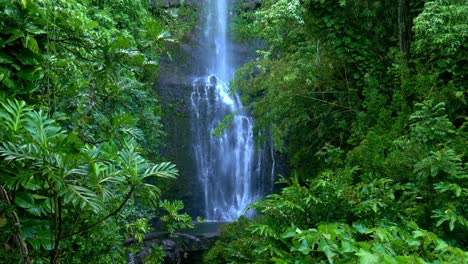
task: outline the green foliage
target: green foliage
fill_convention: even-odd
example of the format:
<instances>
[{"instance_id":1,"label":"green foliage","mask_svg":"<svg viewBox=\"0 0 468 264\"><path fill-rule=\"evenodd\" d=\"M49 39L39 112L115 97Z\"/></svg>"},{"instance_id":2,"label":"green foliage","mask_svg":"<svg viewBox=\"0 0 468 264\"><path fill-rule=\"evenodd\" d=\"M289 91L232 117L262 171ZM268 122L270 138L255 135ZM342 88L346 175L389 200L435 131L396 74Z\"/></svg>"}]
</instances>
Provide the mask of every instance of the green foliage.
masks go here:
<instances>
[{"instance_id":1,"label":"green foliage","mask_svg":"<svg viewBox=\"0 0 468 264\"><path fill-rule=\"evenodd\" d=\"M139 242L137 243L142 243L144 239L144 235L150 231L151 229L149 225L148 224L148 219L142 218L143 219L139 219L132 223L127 224L126 228L131 237L133 237Z\"/></svg>"},{"instance_id":2,"label":"green foliage","mask_svg":"<svg viewBox=\"0 0 468 264\"><path fill-rule=\"evenodd\" d=\"M245 65L237 73L232 86L241 92L244 103L254 114L259 143L273 141L275 149L286 154L293 173L290 180L281 180L282 190L250 205L258 212L257 218L249 221L241 220L226 227L219 240L206 256L206 263L458 263L467 259L468 241L464 235L467 231L467 179L466 80L466 28L468 15L465 2L456 0L414 1L263 1L260 9L239 14L234 20L234 30L240 38L258 38L266 44L256 60ZM414 20L413 35L407 32L412 25L403 23ZM410 52L403 44L411 46Z\"/></svg>"},{"instance_id":3,"label":"green foliage","mask_svg":"<svg viewBox=\"0 0 468 264\"><path fill-rule=\"evenodd\" d=\"M466 103L466 88L468 84L466 80L467 64L466 50L467 36L468 9L463 1L450 0L448 1L432 1L425 4L423 11L414 21L414 26L415 38L413 47L414 59L416 63L417 77L415 84L419 92L437 102L443 101L450 105L448 109L448 116L459 125L464 122Z\"/></svg>"},{"instance_id":4,"label":"green foliage","mask_svg":"<svg viewBox=\"0 0 468 264\"><path fill-rule=\"evenodd\" d=\"M246 36L253 36L262 40L267 44L267 49L258 51L259 59L240 68L232 85L242 93L244 102L256 117L256 127L260 142L267 142L266 138L271 135L276 149L288 154L290 164L302 174L319 172L320 163L315 155L317 151L327 145L335 145L347 150L351 148L349 139L356 136L359 142L364 135L355 134L351 135L350 127L357 132L365 131L382 117L390 116L400 109L387 109L387 104L391 101L394 87L398 80L394 80L386 73L390 62L386 57L390 50L390 45L395 44L396 39L389 36L396 28L391 17L397 13L394 4L385 2L347 1L263 1L262 7L252 15L244 15L239 18L235 30ZM366 110L365 117L360 114L361 108ZM374 28L373 34L369 32L368 28Z\"/></svg>"},{"instance_id":5,"label":"green foliage","mask_svg":"<svg viewBox=\"0 0 468 264\"><path fill-rule=\"evenodd\" d=\"M164 200L160 202L159 207L165 211L163 216L160 218L166 230L168 230L171 235L177 230L179 229L194 228L194 224L191 217L187 213L180 214L182 213L178 212L184 208L183 202L179 200L173 201Z\"/></svg>"},{"instance_id":6,"label":"green foliage","mask_svg":"<svg viewBox=\"0 0 468 264\"><path fill-rule=\"evenodd\" d=\"M43 64L44 59L41 53L43 47L38 44L38 39L42 37L45 32L41 28L34 24L31 20L39 20L44 14L43 10L39 10L36 6L32 4L28 5L20 4L19 1L6 1L4 0L0 2L0 9L2 14L2 18L0 24L2 28L0 35L0 83L14 93L19 94L26 94L38 89L37 80L44 77L45 71Z\"/></svg>"},{"instance_id":7,"label":"green foliage","mask_svg":"<svg viewBox=\"0 0 468 264\"><path fill-rule=\"evenodd\" d=\"M260 260L255 252L252 250L255 246L253 238L247 228L248 228L252 221L242 215L236 222L221 226L221 233L220 238L216 241L214 246L204 255L204 263L222 264L227 263L249 263L250 260L257 259L260 263Z\"/></svg>"},{"instance_id":8,"label":"green foliage","mask_svg":"<svg viewBox=\"0 0 468 264\"><path fill-rule=\"evenodd\" d=\"M424 144L433 145L450 140L452 135L455 133L453 124L451 123L446 114L445 103L440 103L434 106L431 100L423 103L417 103L415 107L419 108L410 116L411 126L410 124L412 136L418 141Z\"/></svg>"},{"instance_id":9,"label":"green foliage","mask_svg":"<svg viewBox=\"0 0 468 264\"><path fill-rule=\"evenodd\" d=\"M189 33L194 31L195 26L199 21L199 14L195 8L193 7L181 5L180 7L174 8L162 8L158 9L158 15L160 23L164 25L173 37L174 41L183 39Z\"/></svg>"},{"instance_id":10,"label":"green foliage","mask_svg":"<svg viewBox=\"0 0 468 264\"><path fill-rule=\"evenodd\" d=\"M216 128L211 131L211 135L214 136L219 136L228 128L232 125L232 122L236 114L237 113L232 113L223 118L223 119L216 127Z\"/></svg>"},{"instance_id":11,"label":"green foliage","mask_svg":"<svg viewBox=\"0 0 468 264\"><path fill-rule=\"evenodd\" d=\"M282 234L282 238L289 242L292 257L279 259L273 257L274 263L317 263L325 260L329 263L348 263L352 262L367 263L411 263L418 262L422 263L430 261L442 260L446 263L456 263L461 259L465 259L468 253L452 247L432 233L421 229L415 223L408 223L408 227L404 229L393 225L384 225L374 228L367 228L360 224L349 225L331 223L333 224L319 224L316 229L303 230L293 227L289 228ZM367 237L364 241L361 237Z\"/></svg>"},{"instance_id":12,"label":"green foliage","mask_svg":"<svg viewBox=\"0 0 468 264\"><path fill-rule=\"evenodd\" d=\"M323 163L335 165L333 170L324 170L318 176L308 179L307 184L301 184L297 177L279 182L285 185L278 194L273 194L251 205L259 214L257 219L246 222L233 223L206 256L205 261L209 263L367 263L430 263L439 261L445 263L457 263L462 259L466 259L468 242L464 236L467 231L466 201L467 197L466 170L466 147L458 148L458 144L467 145L467 138L463 126L457 129L449 119L443 103L433 104L430 100L416 105L416 110L408 117L406 133L393 140L385 140L387 136L370 132L366 140L350 152L344 163L340 149L328 146L318 153Z\"/></svg>"},{"instance_id":13,"label":"green foliage","mask_svg":"<svg viewBox=\"0 0 468 264\"><path fill-rule=\"evenodd\" d=\"M237 41L247 40L255 38L259 32L255 32L256 28L253 22L255 21L256 15L253 10L248 10L249 7L247 5L250 3L243 1L237 1L237 3L234 7L235 14L232 18L232 20L229 26L229 30Z\"/></svg>"},{"instance_id":14,"label":"green foliage","mask_svg":"<svg viewBox=\"0 0 468 264\"><path fill-rule=\"evenodd\" d=\"M426 3L424 10L415 20L415 36L414 51L421 63L426 63L427 68L436 74L437 82L447 84L448 81L453 82L457 91L462 91L466 84L466 63L467 59L464 51L467 47L468 29L467 23L468 17L468 8L464 1L452 0L441 0ZM449 75L449 78L443 75Z\"/></svg>"},{"instance_id":15,"label":"green foliage","mask_svg":"<svg viewBox=\"0 0 468 264\"><path fill-rule=\"evenodd\" d=\"M148 146L157 146L160 132L154 132L156 127L160 128L160 111L156 104L154 93L150 85L158 68L157 60L168 35L162 27L147 11L141 1L112 1L81 4L75 1L56 1L53 6L49 1L30 2L25 9L14 2L4 1L1 12L10 15L2 17L2 41L0 73L2 72L2 88L8 95L21 94L22 98L47 107L49 112L67 115L59 121L68 128L76 131L82 139L93 144L115 136L118 127L112 127L112 116L132 112L132 122L145 132L147 136L140 138L140 142ZM155 148L147 148L148 156L156 158Z\"/></svg>"},{"instance_id":16,"label":"green foliage","mask_svg":"<svg viewBox=\"0 0 468 264\"><path fill-rule=\"evenodd\" d=\"M1 0L0 5L0 98L1 147L0 184L12 202L21 224L20 229L13 229L8 207L0 213L1 219L7 219L5 230L15 231L26 243L30 258L36 263L79 262L93 262L110 263L123 262L126 254L121 242L125 237L125 225L136 221L135 216L141 213L137 207L158 205L160 191L154 178L173 178L178 173L173 164L163 162L153 163L158 157L156 150L161 132L160 111L151 86L158 68L158 58L169 35L150 13L148 1L44 1L11 1ZM6 232L1 238L7 247L2 247L1 256L12 262L21 258L11 233Z\"/></svg>"},{"instance_id":17,"label":"green foliage","mask_svg":"<svg viewBox=\"0 0 468 264\"><path fill-rule=\"evenodd\" d=\"M0 112L2 126L7 128L2 138L3 143L0 147L0 155L5 162L1 165L2 172L1 185L7 189L20 215L23 225L24 240L38 253L54 252L52 260L59 259L58 253L63 250L62 245L64 239L74 236L79 236L121 210L131 196L135 195L139 200L148 204L157 204L160 190L155 186L145 182L148 177L174 178L177 172L173 164L167 163L153 164L142 157L135 146L135 140L127 136L125 144L120 145L115 142L104 143L97 147L82 144L74 134L67 134L53 119L49 118L41 111L34 111L23 102L9 100L3 103Z\"/></svg>"}]
</instances>

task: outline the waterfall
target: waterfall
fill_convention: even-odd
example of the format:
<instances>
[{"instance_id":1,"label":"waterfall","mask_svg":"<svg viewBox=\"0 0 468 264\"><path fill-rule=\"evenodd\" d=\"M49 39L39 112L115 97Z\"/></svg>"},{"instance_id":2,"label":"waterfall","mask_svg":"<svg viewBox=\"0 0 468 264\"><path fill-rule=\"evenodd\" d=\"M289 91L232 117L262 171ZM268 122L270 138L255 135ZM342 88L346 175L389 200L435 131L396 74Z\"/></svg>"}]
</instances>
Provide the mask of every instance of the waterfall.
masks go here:
<instances>
[{"instance_id":1,"label":"waterfall","mask_svg":"<svg viewBox=\"0 0 468 264\"><path fill-rule=\"evenodd\" d=\"M204 75L196 77L193 82L193 90L190 97L191 105L191 122L192 148L195 166L194 173L198 180L200 186L194 187L203 189L204 217L209 221L231 221L236 219L244 212L246 207L261 196L261 168L261 161L256 153L253 135L253 120L244 110L239 95L230 93L228 85L235 69L230 61L233 55L229 53L231 42L227 33L229 0L204 0L207 13L203 15L203 54L207 62L204 71ZM232 119L224 130L217 136L212 135L212 131L217 127L226 116L230 116Z\"/></svg>"}]
</instances>

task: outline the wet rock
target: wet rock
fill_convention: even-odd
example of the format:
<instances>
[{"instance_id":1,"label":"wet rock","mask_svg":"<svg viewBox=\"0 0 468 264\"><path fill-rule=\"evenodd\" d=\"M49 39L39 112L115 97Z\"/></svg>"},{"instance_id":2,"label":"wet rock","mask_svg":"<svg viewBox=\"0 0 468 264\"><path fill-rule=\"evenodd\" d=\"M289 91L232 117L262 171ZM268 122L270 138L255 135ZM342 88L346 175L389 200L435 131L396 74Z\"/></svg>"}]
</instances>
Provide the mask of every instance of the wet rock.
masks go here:
<instances>
[{"instance_id":1,"label":"wet rock","mask_svg":"<svg viewBox=\"0 0 468 264\"><path fill-rule=\"evenodd\" d=\"M211 86L215 86L217 83L217 78L214 76L210 76L209 81L209 85Z\"/></svg>"},{"instance_id":2,"label":"wet rock","mask_svg":"<svg viewBox=\"0 0 468 264\"><path fill-rule=\"evenodd\" d=\"M214 243L219 236L219 233L206 233L194 235L183 233L176 233L171 236L167 233L152 233L145 236L143 245L141 245L141 249L139 253L135 254L130 254L127 263L133 263L138 264L143 263L144 257L150 255L154 246L162 246L166 256L163 263L172 264L189 264L202 263L203 253L207 251ZM130 239L124 241L124 245L128 246L137 241Z\"/></svg>"},{"instance_id":3,"label":"wet rock","mask_svg":"<svg viewBox=\"0 0 468 264\"><path fill-rule=\"evenodd\" d=\"M163 247L163 250L166 251L174 251L174 250L176 247L176 242L175 242L171 240L165 239L166 240L162 240L161 243Z\"/></svg>"}]
</instances>

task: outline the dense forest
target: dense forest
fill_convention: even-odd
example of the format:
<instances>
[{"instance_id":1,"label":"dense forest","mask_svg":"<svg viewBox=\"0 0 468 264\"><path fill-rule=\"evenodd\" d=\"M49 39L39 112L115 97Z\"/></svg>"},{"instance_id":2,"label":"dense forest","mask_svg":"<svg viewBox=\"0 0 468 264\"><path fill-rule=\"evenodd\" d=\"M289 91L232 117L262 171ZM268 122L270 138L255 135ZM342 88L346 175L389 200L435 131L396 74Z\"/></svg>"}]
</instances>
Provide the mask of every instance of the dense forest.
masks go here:
<instances>
[{"instance_id":1,"label":"dense forest","mask_svg":"<svg viewBox=\"0 0 468 264\"><path fill-rule=\"evenodd\" d=\"M401 0L395 1L359 0L270 0L256 1L238 0L233 7L230 31L241 43L261 43L255 59L237 70L230 89L240 94L245 107L254 117L258 146L269 145L283 158L286 174L277 176L277 191L249 206L258 213L252 218L243 217L222 227L220 236L203 259L207 263L468 263L468 122L466 112L468 60L468 6L464 0ZM174 45L195 27L197 10L181 1L173 13L161 11L155 1L137 0L0 0L0 242L0 263L126 263L128 253L140 250L139 244L151 228L150 220L157 217L169 231L194 225L180 202L163 200L164 192L170 192L168 180L177 181L177 166L167 161L157 150L163 143L162 109L152 85L158 78L159 59L168 53L168 46ZM144 259L146 263L161 263L164 253L161 246ZM128 248L121 242L130 237L137 242Z\"/></svg>"},{"instance_id":2,"label":"dense forest","mask_svg":"<svg viewBox=\"0 0 468 264\"><path fill-rule=\"evenodd\" d=\"M271 135L260 140L267 142L271 138L276 149L286 154L291 173L280 180L281 191L251 205L260 215L254 220L244 218L223 228L222 236L205 258L207 263L468 263L467 153L468 149L466 112L468 7L465 1L451 0L421 1L375 1L265 0L257 11L239 13L232 28L240 39L261 38L267 48L260 50L258 59L239 69L233 87L241 92L245 102L254 115L259 135Z\"/></svg>"},{"instance_id":3,"label":"dense forest","mask_svg":"<svg viewBox=\"0 0 468 264\"><path fill-rule=\"evenodd\" d=\"M170 17L153 15L148 1L90 1L60 0L56 1L2 0L0 4L0 121L1 155L0 174L0 221L2 246L0 259L10 263L125 263L127 250L121 245L124 239L132 236L141 240L150 227L148 222L153 212L140 208L174 208L174 204L159 199L161 187L154 178L175 178L177 171L174 164L162 161L156 152L161 136L160 110L151 84L156 77L159 57L164 51L164 45L172 36L162 27ZM155 259L162 257L155 254Z\"/></svg>"}]
</instances>

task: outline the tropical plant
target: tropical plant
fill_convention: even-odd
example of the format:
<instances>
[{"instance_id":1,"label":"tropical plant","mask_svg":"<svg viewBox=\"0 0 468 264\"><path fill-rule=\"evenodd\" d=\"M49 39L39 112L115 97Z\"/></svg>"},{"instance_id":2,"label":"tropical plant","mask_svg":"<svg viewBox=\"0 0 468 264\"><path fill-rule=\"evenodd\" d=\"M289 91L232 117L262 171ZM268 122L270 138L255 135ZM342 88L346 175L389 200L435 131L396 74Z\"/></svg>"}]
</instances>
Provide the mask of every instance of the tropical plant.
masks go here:
<instances>
[{"instance_id":1,"label":"tropical plant","mask_svg":"<svg viewBox=\"0 0 468 264\"><path fill-rule=\"evenodd\" d=\"M121 243L126 234L125 226L140 224L142 220L152 215L144 212L158 205L160 192L156 178L173 178L177 171L173 164L155 161L161 160L157 152L161 134L160 111L152 86L158 69L158 58L164 51L163 42L171 40L168 32L162 27L161 18L155 17L150 12L152 7L148 1L98 1L92 0L52 1L0 0L0 100L2 107L0 114L2 129L0 133L2 162L0 166L1 202L0 222L2 229L1 239L5 246L1 253L9 262L23 259L38 262L69 262L98 261L106 263L122 262L126 252Z\"/></svg>"},{"instance_id":2,"label":"tropical plant","mask_svg":"<svg viewBox=\"0 0 468 264\"><path fill-rule=\"evenodd\" d=\"M174 201L162 200L164 201L160 201L159 207L165 211L163 216L159 217L167 231L168 230L171 235L177 230L179 229L194 228L194 224L192 220L191 216L185 213L181 214L179 211L183 209L184 205L182 201L178 200Z\"/></svg>"},{"instance_id":3,"label":"tropical plant","mask_svg":"<svg viewBox=\"0 0 468 264\"><path fill-rule=\"evenodd\" d=\"M65 132L53 119L49 118L41 111L33 110L22 101L9 100L2 102L0 113L2 126L7 127L2 136L2 143L0 154L4 162L1 167L2 172L1 185L6 189L12 202L18 209L18 216L21 221L24 241L43 257L50 255L50 262L57 263L64 253L63 242L69 238L79 236L120 212L133 195L141 201L153 205L157 204L160 191L156 186L146 183L147 178L154 177L174 178L177 172L173 164L167 163L153 164L145 160L139 153L134 139L127 137L123 145L110 141L97 147L83 144L77 138L76 134Z\"/></svg>"},{"instance_id":4,"label":"tropical plant","mask_svg":"<svg viewBox=\"0 0 468 264\"><path fill-rule=\"evenodd\" d=\"M467 258L467 240L462 234L467 232L466 188L466 165L462 161L466 154L466 147L459 148L459 144L466 146L467 139L464 125L457 130L448 118L444 103L434 104L431 100L416 104L416 110L408 117L406 133L391 141L381 140L387 136L370 133L360 145L348 153L348 157L342 162L342 152L329 145L319 152L320 160L336 168L324 170L316 177L309 177L306 184L302 184L297 176L279 182L284 185L279 194L272 194L250 206L259 213L257 220L235 222L209 252L205 259L207 263L347 263L351 262L374 263L394 263L433 262L456 263ZM242 230L236 230L236 226L242 226Z\"/></svg>"}]
</instances>

